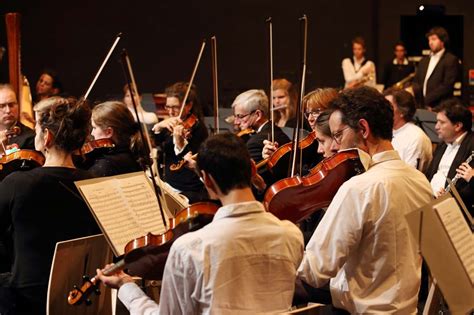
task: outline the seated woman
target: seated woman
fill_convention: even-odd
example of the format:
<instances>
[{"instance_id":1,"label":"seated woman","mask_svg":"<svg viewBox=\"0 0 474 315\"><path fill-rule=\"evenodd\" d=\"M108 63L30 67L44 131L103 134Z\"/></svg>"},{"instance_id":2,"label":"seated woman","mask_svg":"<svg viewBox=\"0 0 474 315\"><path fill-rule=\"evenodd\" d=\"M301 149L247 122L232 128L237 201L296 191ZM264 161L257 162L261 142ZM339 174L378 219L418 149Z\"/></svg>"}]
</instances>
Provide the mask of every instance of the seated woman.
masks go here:
<instances>
[{"instance_id":1,"label":"seated woman","mask_svg":"<svg viewBox=\"0 0 474 315\"><path fill-rule=\"evenodd\" d=\"M75 168L72 158L72 152L82 147L89 131L83 128L88 125L91 113L87 104L58 97L52 97L39 102L34 108L36 119L35 147L45 155L45 165L28 171L11 173L0 184L0 234L11 225L13 233L13 251L14 261L9 281L0 285L0 314L44 314L46 309L46 295L51 264L56 242L101 233L87 205L80 197L74 182L92 177L90 173Z\"/></svg>"},{"instance_id":2,"label":"seated woman","mask_svg":"<svg viewBox=\"0 0 474 315\"><path fill-rule=\"evenodd\" d=\"M139 127L135 122L131 113L123 103L114 101L109 101L97 105L93 108L91 120L92 128L91 134L95 140L106 139L112 140L114 146L104 149L99 149L97 154L93 154L92 161L93 164L85 168L92 172L97 176L110 176L139 171L143 169L138 162L141 153L143 153L143 146L140 136ZM139 161L146 161L145 156L144 157Z\"/></svg>"},{"instance_id":3,"label":"seated woman","mask_svg":"<svg viewBox=\"0 0 474 315\"><path fill-rule=\"evenodd\" d=\"M323 89L317 89L309 93L304 97L303 101L303 105L305 108L305 115L307 122L310 126L313 131L316 131L316 135L317 137L316 125L316 121L321 112L327 109L331 101L336 97L338 93L336 89L330 88L325 88ZM276 151L278 147L278 143L272 143L268 140L264 140L264 146L262 152L262 156L264 159L268 158Z\"/></svg>"},{"instance_id":4,"label":"seated woman","mask_svg":"<svg viewBox=\"0 0 474 315\"><path fill-rule=\"evenodd\" d=\"M141 104L142 99L141 95L135 95L135 103L137 106L137 110L139 114L140 120L141 123L150 124L156 124L158 121L157 115L152 112L148 112L144 110ZM126 84L123 89L124 93L123 101L132 114L135 121L137 121L137 119L134 107L133 108L132 94L129 88L128 84Z\"/></svg>"},{"instance_id":5,"label":"seated woman","mask_svg":"<svg viewBox=\"0 0 474 315\"><path fill-rule=\"evenodd\" d=\"M161 146L162 152L162 158L165 165L164 170L163 179L174 191L180 193L188 198L189 202L192 203L208 199L208 195L196 172L188 167L193 165L191 155L196 153L200 145L208 136L207 128L203 122L203 118L202 111L197 97L196 86L192 86L185 104L183 105L184 97L188 88L188 83L184 82L178 82L166 88L165 92L166 96L166 108L169 114L169 118L161 121L153 127L155 143ZM183 159L189 162L183 167L176 167L182 164ZM180 113L182 106L183 108L181 116Z\"/></svg>"}]
</instances>

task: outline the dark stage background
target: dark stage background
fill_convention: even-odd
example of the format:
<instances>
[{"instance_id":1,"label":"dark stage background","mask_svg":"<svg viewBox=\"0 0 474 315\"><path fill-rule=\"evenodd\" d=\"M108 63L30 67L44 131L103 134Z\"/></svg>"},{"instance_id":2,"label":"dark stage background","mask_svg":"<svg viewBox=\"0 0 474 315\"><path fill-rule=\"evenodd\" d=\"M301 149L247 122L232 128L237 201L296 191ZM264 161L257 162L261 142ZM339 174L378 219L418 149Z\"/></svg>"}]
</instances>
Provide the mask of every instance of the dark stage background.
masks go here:
<instances>
[{"instance_id":1,"label":"dark stage background","mask_svg":"<svg viewBox=\"0 0 474 315\"><path fill-rule=\"evenodd\" d=\"M339 0L296 0L292 1L256 0L225 1L221 0L183 1L160 0L156 1L65 1L53 0L31 1L16 1L2 0L1 13L16 11L22 13L22 68L33 86L42 68L51 66L59 72L67 92L79 96L85 92L117 34L122 31L124 35L119 48L126 47L131 59L140 92L162 92L167 85L176 81L189 79L202 39L217 35L221 106L228 106L240 91L251 88L268 88L267 27L264 20L269 16L273 17L274 49L274 77L285 77L297 82L300 66L300 39L298 18L304 13L309 17L309 33L307 90L324 86L342 86L341 59L351 55L351 39L357 35L365 36L368 46L367 56L376 62L379 79L384 64L392 58L392 46L400 37L400 15L415 15L420 2L409 0L386 1L380 0L347 1ZM431 1L430 4L445 4L447 15L464 15L463 80L467 84L467 70L474 67L474 52L474 3L470 0ZM121 93L124 80L117 50L89 97L100 101ZM198 85L203 104L212 103L210 46L209 41L194 83ZM0 80L8 81L6 56L0 64ZM0 27L0 45L6 47L7 43L4 21ZM464 98L468 99L469 89L464 88Z\"/></svg>"}]
</instances>

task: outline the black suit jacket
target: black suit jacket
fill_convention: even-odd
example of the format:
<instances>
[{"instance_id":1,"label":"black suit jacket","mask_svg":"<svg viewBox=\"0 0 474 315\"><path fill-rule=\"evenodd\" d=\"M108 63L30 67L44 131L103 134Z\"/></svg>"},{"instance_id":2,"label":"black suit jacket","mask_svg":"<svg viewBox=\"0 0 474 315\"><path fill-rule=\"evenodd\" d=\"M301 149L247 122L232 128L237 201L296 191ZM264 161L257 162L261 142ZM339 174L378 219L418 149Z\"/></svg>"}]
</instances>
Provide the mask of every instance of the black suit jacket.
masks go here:
<instances>
[{"instance_id":1,"label":"black suit jacket","mask_svg":"<svg viewBox=\"0 0 474 315\"><path fill-rule=\"evenodd\" d=\"M451 179L455 177L457 167L467 160L474 150L474 133L469 131L463 140L450 168L447 177ZM470 186L464 179L461 179L457 182L456 187L468 209L471 209L472 214L472 207L474 196L472 189L472 182ZM446 143L441 143L436 149L434 153L432 161L426 172L426 175L429 181L430 181L438 169L440 161L447 147ZM474 181L472 178L470 182ZM446 181L445 186L448 185Z\"/></svg>"},{"instance_id":2,"label":"black suit jacket","mask_svg":"<svg viewBox=\"0 0 474 315\"><path fill-rule=\"evenodd\" d=\"M430 59L430 57L425 57L420 61L413 84L413 88L417 101L421 104L432 107L438 106L440 102L445 99L453 96L453 90L458 74L459 65L458 58L449 52L445 52L440 59L433 71L427 82L426 95L427 96L423 97L423 86L427 71Z\"/></svg>"},{"instance_id":3,"label":"black suit jacket","mask_svg":"<svg viewBox=\"0 0 474 315\"><path fill-rule=\"evenodd\" d=\"M259 132L251 136L247 142L247 147L251 157L255 162L259 162L262 158L263 141L269 139L269 134L271 137L271 122L267 122L262 128ZM274 132L275 140L280 146L290 141L287 135L277 126L274 126Z\"/></svg>"}]
</instances>

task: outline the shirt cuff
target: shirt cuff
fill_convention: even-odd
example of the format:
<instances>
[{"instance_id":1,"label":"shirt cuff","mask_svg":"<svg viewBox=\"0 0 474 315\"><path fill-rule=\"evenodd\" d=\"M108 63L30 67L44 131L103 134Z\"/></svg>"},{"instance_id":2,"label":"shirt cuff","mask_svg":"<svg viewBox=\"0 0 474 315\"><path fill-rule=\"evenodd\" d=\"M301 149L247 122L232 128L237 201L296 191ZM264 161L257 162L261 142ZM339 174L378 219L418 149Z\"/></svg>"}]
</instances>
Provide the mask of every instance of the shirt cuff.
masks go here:
<instances>
[{"instance_id":1,"label":"shirt cuff","mask_svg":"<svg viewBox=\"0 0 474 315\"><path fill-rule=\"evenodd\" d=\"M146 297L146 295L138 286L138 285L133 282L129 282L124 284L120 287L120 288L118 292L118 297L127 308L128 309L130 309L130 304L136 299Z\"/></svg>"},{"instance_id":2,"label":"shirt cuff","mask_svg":"<svg viewBox=\"0 0 474 315\"><path fill-rule=\"evenodd\" d=\"M185 138L184 140L184 144L182 148L180 150L177 146L173 137L174 151L176 156L177 156L183 152L186 147L188 143L188 142Z\"/></svg>"}]
</instances>

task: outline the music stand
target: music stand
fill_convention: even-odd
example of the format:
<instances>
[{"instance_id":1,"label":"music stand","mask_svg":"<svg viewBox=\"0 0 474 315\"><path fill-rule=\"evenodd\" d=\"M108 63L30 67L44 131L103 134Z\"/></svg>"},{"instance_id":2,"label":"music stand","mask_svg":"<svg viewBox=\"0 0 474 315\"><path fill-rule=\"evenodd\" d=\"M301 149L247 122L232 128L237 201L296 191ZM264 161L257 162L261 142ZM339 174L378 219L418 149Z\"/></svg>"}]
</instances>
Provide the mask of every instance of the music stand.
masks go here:
<instances>
[{"instance_id":1,"label":"music stand","mask_svg":"<svg viewBox=\"0 0 474 315\"><path fill-rule=\"evenodd\" d=\"M436 121L437 123L436 117L436 113L423 109L417 109L417 110L414 116L414 120L415 124L419 126L428 136L430 139L432 143L440 143L441 141L438 136L435 129Z\"/></svg>"}]
</instances>

